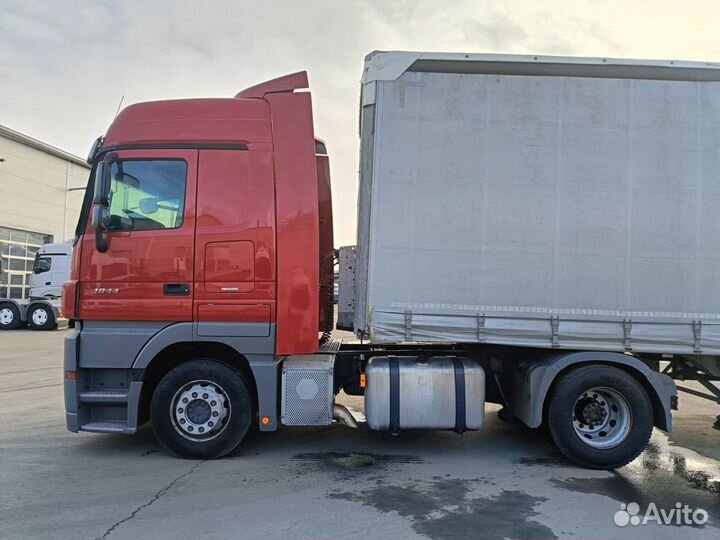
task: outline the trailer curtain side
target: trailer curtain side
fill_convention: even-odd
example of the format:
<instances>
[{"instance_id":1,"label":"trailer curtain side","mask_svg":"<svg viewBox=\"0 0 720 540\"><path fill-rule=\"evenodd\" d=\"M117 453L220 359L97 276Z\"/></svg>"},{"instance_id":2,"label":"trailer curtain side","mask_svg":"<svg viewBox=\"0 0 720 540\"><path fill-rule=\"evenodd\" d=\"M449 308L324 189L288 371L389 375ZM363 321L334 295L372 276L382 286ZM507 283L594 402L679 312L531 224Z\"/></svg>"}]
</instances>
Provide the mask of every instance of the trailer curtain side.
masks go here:
<instances>
[{"instance_id":1,"label":"trailer curtain side","mask_svg":"<svg viewBox=\"0 0 720 540\"><path fill-rule=\"evenodd\" d=\"M431 341L477 342L572 349L718 354L720 350L720 75L703 76L703 80L664 80L660 78L603 77L602 68L591 76L527 75L504 66L503 73L446 73L426 61L422 71L406 70L395 79L366 82L363 92L358 252L356 266L355 329L366 332L372 342Z\"/></svg>"}]
</instances>

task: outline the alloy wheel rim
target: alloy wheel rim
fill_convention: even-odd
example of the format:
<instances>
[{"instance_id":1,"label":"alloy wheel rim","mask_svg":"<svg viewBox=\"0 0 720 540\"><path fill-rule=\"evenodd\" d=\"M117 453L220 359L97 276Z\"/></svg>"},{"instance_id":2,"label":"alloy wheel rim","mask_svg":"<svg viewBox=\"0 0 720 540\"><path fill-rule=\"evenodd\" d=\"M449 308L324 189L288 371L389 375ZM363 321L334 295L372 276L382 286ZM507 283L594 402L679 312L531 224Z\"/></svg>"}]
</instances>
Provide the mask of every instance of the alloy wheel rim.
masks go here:
<instances>
[{"instance_id":1,"label":"alloy wheel rim","mask_svg":"<svg viewBox=\"0 0 720 540\"><path fill-rule=\"evenodd\" d=\"M196 380L183 385L172 398L169 412L174 428L181 436L196 442L208 441L220 435L226 428L231 415L231 404L226 392L219 384L208 380Z\"/></svg>"},{"instance_id":2,"label":"alloy wheel rim","mask_svg":"<svg viewBox=\"0 0 720 540\"><path fill-rule=\"evenodd\" d=\"M621 393L614 389L606 387L593 387L583 392L576 400L572 413L572 420L574 432L583 443L595 449L610 449L618 446L628 437L632 423L632 412L626 399Z\"/></svg>"}]
</instances>

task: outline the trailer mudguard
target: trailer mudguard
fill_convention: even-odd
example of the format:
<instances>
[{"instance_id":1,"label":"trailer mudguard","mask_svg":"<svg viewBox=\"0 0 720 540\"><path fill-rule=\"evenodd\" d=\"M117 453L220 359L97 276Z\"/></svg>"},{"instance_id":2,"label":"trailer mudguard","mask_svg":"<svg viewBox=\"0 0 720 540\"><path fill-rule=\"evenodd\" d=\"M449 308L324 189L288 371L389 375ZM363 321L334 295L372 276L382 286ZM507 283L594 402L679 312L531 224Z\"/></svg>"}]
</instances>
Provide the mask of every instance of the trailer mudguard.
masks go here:
<instances>
[{"instance_id":1,"label":"trailer mudguard","mask_svg":"<svg viewBox=\"0 0 720 540\"><path fill-rule=\"evenodd\" d=\"M545 402L553 383L561 372L571 367L590 363L597 364L614 365L630 371L645 387L653 404L655 426L667 432L672 430L672 418L671 411L672 399L677 393L675 384L670 377L654 371L644 363L630 355L608 352L575 352L562 354L554 354L542 360L521 364L515 372L512 391L512 413L530 428L539 428L543 421L543 414Z\"/></svg>"}]
</instances>

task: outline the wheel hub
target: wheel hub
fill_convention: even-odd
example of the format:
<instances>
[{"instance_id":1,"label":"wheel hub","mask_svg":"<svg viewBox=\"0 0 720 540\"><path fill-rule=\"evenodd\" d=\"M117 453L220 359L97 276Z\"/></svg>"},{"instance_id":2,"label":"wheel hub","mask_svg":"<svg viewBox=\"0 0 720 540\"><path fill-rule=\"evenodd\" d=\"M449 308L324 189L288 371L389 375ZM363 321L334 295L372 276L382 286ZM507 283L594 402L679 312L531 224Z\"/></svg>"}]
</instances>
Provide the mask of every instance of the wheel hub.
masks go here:
<instances>
[{"instance_id":1,"label":"wheel hub","mask_svg":"<svg viewBox=\"0 0 720 540\"><path fill-rule=\"evenodd\" d=\"M604 387L594 387L581 394L576 401L573 411L573 427L576 434L586 445L599 449L607 449L617 446L623 442L628 435L632 424L632 413L627 401L623 395L616 390Z\"/></svg>"},{"instance_id":2,"label":"wheel hub","mask_svg":"<svg viewBox=\"0 0 720 540\"><path fill-rule=\"evenodd\" d=\"M14 315L11 309L7 308L2 308L4 309L0 309L0 324L7 325L11 324L14 319Z\"/></svg>"},{"instance_id":3,"label":"wheel hub","mask_svg":"<svg viewBox=\"0 0 720 540\"><path fill-rule=\"evenodd\" d=\"M34 324L41 326L46 323L48 319L48 315L45 309L36 309L32 314L32 319Z\"/></svg>"},{"instance_id":4,"label":"wheel hub","mask_svg":"<svg viewBox=\"0 0 720 540\"><path fill-rule=\"evenodd\" d=\"M597 424L603 421L607 415L607 413L597 400L592 400L580 408L580 418L587 424Z\"/></svg>"},{"instance_id":5,"label":"wheel hub","mask_svg":"<svg viewBox=\"0 0 720 540\"><path fill-rule=\"evenodd\" d=\"M193 440L208 440L214 438L225 429L231 412L229 399L221 386L214 382L202 380L189 383L177 391L171 403L170 413L176 431L186 438Z\"/></svg>"},{"instance_id":6,"label":"wheel hub","mask_svg":"<svg viewBox=\"0 0 720 540\"><path fill-rule=\"evenodd\" d=\"M186 416L191 423L198 425L203 424L210 420L212 411L211 406L205 401L201 399L194 399L187 406Z\"/></svg>"}]
</instances>

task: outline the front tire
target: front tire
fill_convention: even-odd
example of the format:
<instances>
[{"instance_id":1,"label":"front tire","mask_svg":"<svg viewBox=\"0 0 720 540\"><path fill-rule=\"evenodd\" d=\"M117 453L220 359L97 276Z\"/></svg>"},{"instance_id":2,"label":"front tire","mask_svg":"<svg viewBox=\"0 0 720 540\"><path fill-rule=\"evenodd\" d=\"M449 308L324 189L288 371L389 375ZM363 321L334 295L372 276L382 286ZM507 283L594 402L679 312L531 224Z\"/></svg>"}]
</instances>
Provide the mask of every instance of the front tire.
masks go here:
<instances>
[{"instance_id":1,"label":"front tire","mask_svg":"<svg viewBox=\"0 0 720 540\"><path fill-rule=\"evenodd\" d=\"M15 304L7 302L0 304L0 330L12 330L20 328L23 324L20 317L20 312Z\"/></svg>"},{"instance_id":2,"label":"front tire","mask_svg":"<svg viewBox=\"0 0 720 540\"><path fill-rule=\"evenodd\" d=\"M644 387L633 377L621 369L603 365L590 365L576 368L562 375L557 382L549 399L547 419L550 434L557 448L570 460L584 467L598 469L615 469L623 466L634 460L646 447L652 433L654 418L652 404Z\"/></svg>"},{"instance_id":3,"label":"front tire","mask_svg":"<svg viewBox=\"0 0 720 540\"><path fill-rule=\"evenodd\" d=\"M246 381L241 373L222 363L208 359L199 359L184 363L173 369L164 376L153 393L150 408L151 424L156 437L165 449L175 456L194 459L213 459L222 457L233 451L244 438L250 428L254 414L253 401Z\"/></svg>"},{"instance_id":4,"label":"front tire","mask_svg":"<svg viewBox=\"0 0 720 540\"><path fill-rule=\"evenodd\" d=\"M45 304L35 304L28 309L27 318L28 324L32 330L51 330L57 327L57 322L54 311L51 307Z\"/></svg>"}]
</instances>

